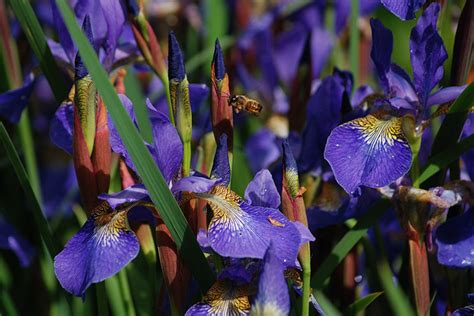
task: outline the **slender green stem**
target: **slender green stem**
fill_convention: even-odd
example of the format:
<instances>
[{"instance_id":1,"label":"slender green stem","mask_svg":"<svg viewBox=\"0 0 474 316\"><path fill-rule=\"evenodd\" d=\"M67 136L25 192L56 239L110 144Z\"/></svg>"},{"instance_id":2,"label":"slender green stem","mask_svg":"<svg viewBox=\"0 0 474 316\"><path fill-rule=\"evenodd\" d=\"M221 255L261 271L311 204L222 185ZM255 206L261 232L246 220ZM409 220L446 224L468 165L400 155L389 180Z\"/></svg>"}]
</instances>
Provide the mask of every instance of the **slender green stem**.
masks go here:
<instances>
[{"instance_id":1,"label":"slender green stem","mask_svg":"<svg viewBox=\"0 0 474 316\"><path fill-rule=\"evenodd\" d=\"M123 269L119 272L118 276L120 284L120 286L122 290L122 298L125 305L126 313L129 316L135 316L136 314L130 289L130 287L127 276L127 269Z\"/></svg>"},{"instance_id":2,"label":"slender green stem","mask_svg":"<svg viewBox=\"0 0 474 316\"><path fill-rule=\"evenodd\" d=\"M349 45L350 57L350 68L353 75L354 81L354 86L357 87L359 83L359 41L360 37L358 25L359 13L359 0L352 0L351 3L350 26L350 41Z\"/></svg>"},{"instance_id":3,"label":"slender green stem","mask_svg":"<svg viewBox=\"0 0 474 316\"><path fill-rule=\"evenodd\" d=\"M106 292L105 283L101 282L96 284L96 289L97 309L98 315L109 315L109 311Z\"/></svg>"},{"instance_id":4,"label":"slender green stem","mask_svg":"<svg viewBox=\"0 0 474 316\"><path fill-rule=\"evenodd\" d=\"M309 299L311 292L310 281L311 283L311 270L310 266L304 266L303 269L303 285L302 300L302 304L301 315L304 316L308 316L309 314Z\"/></svg>"},{"instance_id":5,"label":"slender green stem","mask_svg":"<svg viewBox=\"0 0 474 316\"><path fill-rule=\"evenodd\" d=\"M420 180L419 173L420 175L419 167L419 163L418 154L417 152L413 159L412 164L410 171L410 175L413 182L413 187L418 188L419 188L420 184Z\"/></svg>"}]
</instances>

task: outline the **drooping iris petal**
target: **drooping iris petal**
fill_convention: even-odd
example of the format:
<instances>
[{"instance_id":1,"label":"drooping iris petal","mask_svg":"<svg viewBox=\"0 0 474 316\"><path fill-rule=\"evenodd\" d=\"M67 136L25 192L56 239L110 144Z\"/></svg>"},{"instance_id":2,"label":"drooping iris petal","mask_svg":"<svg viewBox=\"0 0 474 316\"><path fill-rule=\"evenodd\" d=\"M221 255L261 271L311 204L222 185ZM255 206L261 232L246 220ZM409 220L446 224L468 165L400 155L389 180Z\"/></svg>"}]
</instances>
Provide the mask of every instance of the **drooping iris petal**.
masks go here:
<instances>
[{"instance_id":1,"label":"drooping iris petal","mask_svg":"<svg viewBox=\"0 0 474 316\"><path fill-rule=\"evenodd\" d=\"M56 112L51 122L49 135L52 143L59 147L71 155L73 150L72 145L72 137L74 122L74 109L73 104L70 102L61 105Z\"/></svg>"},{"instance_id":2,"label":"drooping iris petal","mask_svg":"<svg viewBox=\"0 0 474 316\"><path fill-rule=\"evenodd\" d=\"M0 249L9 249L13 251L16 255L22 267L26 267L29 266L35 254L35 251L31 244L22 237L11 224L4 220L5 219L0 218Z\"/></svg>"},{"instance_id":3,"label":"drooping iris petal","mask_svg":"<svg viewBox=\"0 0 474 316\"><path fill-rule=\"evenodd\" d=\"M55 273L61 285L69 292L77 296L84 296L87 288L93 283L99 282L115 274L133 259L137 256L139 249L139 243L134 233L126 228L126 212L116 212L113 210L104 208L89 218L79 232L70 239L63 250L54 258L54 267Z\"/></svg>"},{"instance_id":4,"label":"drooping iris petal","mask_svg":"<svg viewBox=\"0 0 474 316\"><path fill-rule=\"evenodd\" d=\"M228 155L227 136L226 134L221 134L217 143L216 153L215 154L212 168L211 173L211 178L221 178L220 184L228 186L230 183L230 167Z\"/></svg>"},{"instance_id":5,"label":"drooping iris petal","mask_svg":"<svg viewBox=\"0 0 474 316\"><path fill-rule=\"evenodd\" d=\"M301 239L297 228L277 209L252 206L245 202L236 194L226 187L220 186L215 186L210 193L195 194L200 198L205 199L209 204L214 214L208 227L208 236L212 249L222 256L237 258L263 258L270 242L274 242L278 257L284 266L294 266Z\"/></svg>"},{"instance_id":6,"label":"drooping iris petal","mask_svg":"<svg viewBox=\"0 0 474 316\"><path fill-rule=\"evenodd\" d=\"M382 3L388 10L401 19L404 20L414 19L416 11L424 4L425 0L381 0Z\"/></svg>"},{"instance_id":7,"label":"drooping iris petal","mask_svg":"<svg viewBox=\"0 0 474 316\"><path fill-rule=\"evenodd\" d=\"M273 180L271 173L267 169L263 169L256 174L253 179L248 185L245 191L244 197L250 205L266 207L273 208L277 209L280 204L280 196Z\"/></svg>"},{"instance_id":8,"label":"drooping iris petal","mask_svg":"<svg viewBox=\"0 0 474 316\"><path fill-rule=\"evenodd\" d=\"M461 215L448 220L437 229L435 236L436 243L438 247L437 259L440 264L450 267L459 268L474 267L474 209L470 209Z\"/></svg>"},{"instance_id":9,"label":"drooping iris petal","mask_svg":"<svg viewBox=\"0 0 474 316\"><path fill-rule=\"evenodd\" d=\"M429 97L427 101L427 106L431 106L440 104L452 101L456 99L464 90L467 86L451 86L453 87L448 87L440 89L431 95Z\"/></svg>"},{"instance_id":10,"label":"drooping iris petal","mask_svg":"<svg viewBox=\"0 0 474 316\"><path fill-rule=\"evenodd\" d=\"M418 21L417 25L411 30L410 41L411 62L413 70L414 84L422 105L426 104L429 95L432 89L436 86L443 76L444 70L443 65L448 56L442 40L436 29L436 24L440 8L439 4L433 2L425 11Z\"/></svg>"},{"instance_id":11,"label":"drooping iris petal","mask_svg":"<svg viewBox=\"0 0 474 316\"><path fill-rule=\"evenodd\" d=\"M149 194L147 190L143 184L136 184L121 191L115 193L107 194L103 194L99 195L99 199L106 200L113 209L114 209L120 205L127 203L131 203L139 201L150 201Z\"/></svg>"},{"instance_id":12,"label":"drooping iris petal","mask_svg":"<svg viewBox=\"0 0 474 316\"><path fill-rule=\"evenodd\" d=\"M275 253L276 249L271 243L265 255L264 260L263 272L261 273L258 286L258 290L255 302L252 307L252 312L256 315L288 315L290 310L290 299L287 285L284 274L284 268Z\"/></svg>"},{"instance_id":13,"label":"drooping iris petal","mask_svg":"<svg viewBox=\"0 0 474 316\"><path fill-rule=\"evenodd\" d=\"M250 303L248 298L249 294L249 286L245 285L238 286L229 280L218 280L209 290L204 297L203 302L198 303L189 308L185 315L187 316L198 315L202 316L207 315L248 315L250 308Z\"/></svg>"},{"instance_id":14,"label":"drooping iris petal","mask_svg":"<svg viewBox=\"0 0 474 316\"><path fill-rule=\"evenodd\" d=\"M308 33L304 26L298 23L294 25L292 29L281 34L276 40L273 52L274 63L280 79L288 86L291 84L291 80L295 77L304 48L308 37Z\"/></svg>"},{"instance_id":15,"label":"drooping iris petal","mask_svg":"<svg viewBox=\"0 0 474 316\"><path fill-rule=\"evenodd\" d=\"M27 77L22 87L17 89L8 91L0 94L0 117L7 119L10 123L17 124L19 121L22 113L28 102L34 87L34 81L32 77Z\"/></svg>"},{"instance_id":16,"label":"drooping iris petal","mask_svg":"<svg viewBox=\"0 0 474 316\"><path fill-rule=\"evenodd\" d=\"M374 113L363 118L357 119L339 126L329 136L324 156L331 166L338 183L351 195L357 195L358 189L361 185L375 188L382 187L391 183L408 172L411 164L411 150L402 130L402 119L393 117L385 118L379 113Z\"/></svg>"},{"instance_id":17,"label":"drooping iris petal","mask_svg":"<svg viewBox=\"0 0 474 316\"><path fill-rule=\"evenodd\" d=\"M153 148L152 155L164 177L168 184L177 173L181 165L183 157L183 145L176 129L165 114L159 111L154 109L148 99L147 104L152 127L153 143Z\"/></svg>"}]
</instances>

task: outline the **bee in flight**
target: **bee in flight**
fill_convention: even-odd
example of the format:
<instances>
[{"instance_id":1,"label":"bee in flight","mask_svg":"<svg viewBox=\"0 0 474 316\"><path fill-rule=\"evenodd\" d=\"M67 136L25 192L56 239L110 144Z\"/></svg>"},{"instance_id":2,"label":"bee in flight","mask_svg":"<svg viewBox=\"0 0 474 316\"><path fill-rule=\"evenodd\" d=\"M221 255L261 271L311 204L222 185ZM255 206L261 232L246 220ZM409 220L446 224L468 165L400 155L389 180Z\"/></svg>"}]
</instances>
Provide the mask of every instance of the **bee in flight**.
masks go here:
<instances>
[{"instance_id":1,"label":"bee in flight","mask_svg":"<svg viewBox=\"0 0 474 316\"><path fill-rule=\"evenodd\" d=\"M254 115L258 115L261 111L262 109L262 105L257 101L253 99L247 97L243 95L231 95L228 100L228 105L233 107L235 113L239 113L243 110Z\"/></svg>"}]
</instances>

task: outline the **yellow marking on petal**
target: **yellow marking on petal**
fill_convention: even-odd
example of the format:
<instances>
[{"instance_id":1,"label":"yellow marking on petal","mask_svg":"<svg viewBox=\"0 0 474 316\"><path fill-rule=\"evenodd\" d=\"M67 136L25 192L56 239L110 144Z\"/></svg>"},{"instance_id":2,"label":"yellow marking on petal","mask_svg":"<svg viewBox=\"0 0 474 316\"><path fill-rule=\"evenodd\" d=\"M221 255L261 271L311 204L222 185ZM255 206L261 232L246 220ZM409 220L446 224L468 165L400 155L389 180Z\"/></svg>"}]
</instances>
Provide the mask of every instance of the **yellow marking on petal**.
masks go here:
<instances>
[{"instance_id":1,"label":"yellow marking on petal","mask_svg":"<svg viewBox=\"0 0 474 316\"><path fill-rule=\"evenodd\" d=\"M402 118L394 117L387 117L381 112L377 112L355 120L352 120L349 124L361 131L362 139L373 149L387 145L392 146L397 142L406 142L406 138L403 132L402 125Z\"/></svg>"},{"instance_id":2,"label":"yellow marking on petal","mask_svg":"<svg viewBox=\"0 0 474 316\"><path fill-rule=\"evenodd\" d=\"M127 225L126 223L128 210L132 208L135 204L127 206L126 208L120 211L116 211L111 208L108 202L104 201L97 206L92 212L92 217L94 221L95 230L94 234L98 243L102 246L106 246L110 245L111 241L117 241L119 236L120 232L127 230Z\"/></svg>"},{"instance_id":3,"label":"yellow marking on petal","mask_svg":"<svg viewBox=\"0 0 474 316\"><path fill-rule=\"evenodd\" d=\"M223 225L232 231L240 230L244 226L246 221L245 218L249 215L241 209L240 204L242 200L235 192L224 186L216 186L208 193L195 193L196 197L203 199L207 201L214 215L210 225L213 224Z\"/></svg>"},{"instance_id":4,"label":"yellow marking on petal","mask_svg":"<svg viewBox=\"0 0 474 316\"><path fill-rule=\"evenodd\" d=\"M268 221L274 226L279 227L283 227L286 225L282 223L275 219L274 219L270 216L268 216Z\"/></svg>"},{"instance_id":5,"label":"yellow marking on petal","mask_svg":"<svg viewBox=\"0 0 474 316\"><path fill-rule=\"evenodd\" d=\"M250 303L248 297L251 293L248 285L238 286L227 280L219 280L212 286L204 297L204 301L210 306L209 313L211 315L240 315L247 314L250 310Z\"/></svg>"}]
</instances>

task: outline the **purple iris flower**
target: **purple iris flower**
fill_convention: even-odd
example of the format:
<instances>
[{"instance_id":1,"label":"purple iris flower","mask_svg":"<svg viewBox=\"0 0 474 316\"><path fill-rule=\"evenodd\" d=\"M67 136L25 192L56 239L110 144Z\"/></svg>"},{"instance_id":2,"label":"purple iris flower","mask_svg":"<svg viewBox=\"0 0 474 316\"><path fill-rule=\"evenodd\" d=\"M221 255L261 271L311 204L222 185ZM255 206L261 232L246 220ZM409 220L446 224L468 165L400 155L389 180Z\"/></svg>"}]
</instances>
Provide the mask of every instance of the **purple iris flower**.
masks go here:
<instances>
[{"instance_id":1,"label":"purple iris flower","mask_svg":"<svg viewBox=\"0 0 474 316\"><path fill-rule=\"evenodd\" d=\"M471 208L461 215L448 220L437 228L435 235L435 238L438 249L437 256L438 262L449 267L460 268L474 267L474 209Z\"/></svg>"},{"instance_id":2,"label":"purple iris flower","mask_svg":"<svg viewBox=\"0 0 474 316\"><path fill-rule=\"evenodd\" d=\"M206 200L209 204L213 213L208 229L207 241L212 249L221 256L235 258L251 258L262 259L270 243L274 242L277 252L277 256L285 267L295 266L296 258L300 245L308 241L307 236L311 236L307 228L290 221L277 208L279 204L280 198L272 179L268 171L261 171L249 185L245 195L250 199L246 201L225 186L227 177L220 172L230 169L218 165L228 163L228 157L217 152L212 174L223 178L208 179L198 175L194 175L180 179L172 185L171 190L178 198L180 192L190 194L194 197ZM112 201L109 196L102 196L109 202L112 207L127 202L135 202L149 197L141 191L144 185L136 185L119 192ZM223 152L227 151L222 138L218 149ZM141 194L136 194L133 190L139 190Z\"/></svg>"},{"instance_id":3,"label":"purple iris flower","mask_svg":"<svg viewBox=\"0 0 474 316\"><path fill-rule=\"evenodd\" d=\"M77 296L84 296L87 288L93 283L99 282L113 275L119 271L138 254L139 248L138 240L132 231L126 225L128 212L135 206L132 202L139 201L144 201L148 199L148 192L141 186L132 186L126 190L103 198L107 199L94 210L80 231L70 239L62 252L56 256L54 265L56 274L62 286L71 293ZM176 130L166 115L156 110L148 103L155 143L147 145L152 155L168 183L172 181L178 173L182 159L182 145ZM114 151L121 154L129 167L134 168L133 164L113 125L110 128L111 145ZM134 119L132 104L125 96L121 95L120 97L125 108ZM69 138L70 143L70 136L61 139Z\"/></svg>"},{"instance_id":4,"label":"purple iris flower","mask_svg":"<svg viewBox=\"0 0 474 316\"><path fill-rule=\"evenodd\" d=\"M98 50L102 61L106 69L110 72L113 63L123 56L122 52L128 50L131 43L128 39L126 43L120 43L119 39L125 27L126 14L121 1L105 0L94 1L92 0L70 2L76 16L77 21L81 26L85 18L89 16L93 37L93 46ZM54 24L59 40L59 44L50 40L49 45L54 56L68 64L73 65L77 53L77 49L67 29L55 2L51 0L51 5Z\"/></svg>"},{"instance_id":5,"label":"purple iris flower","mask_svg":"<svg viewBox=\"0 0 474 316\"><path fill-rule=\"evenodd\" d=\"M254 278L254 266L259 265L253 262L244 267L240 261L233 262L219 273L218 279L203 298L203 301L195 304L188 309L185 314L186 316L199 315L249 315L250 309L250 301L249 296L254 292L251 285L251 279Z\"/></svg>"},{"instance_id":6,"label":"purple iris flower","mask_svg":"<svg viewBox=\"0 0 474 316\"><path fill-rule=\"evenodd\" d=\"M245 52L254 46L256 51L257 62L261 68L262 76L261 80L254 79L241 63L237 68L237 74L247 90L257 89L265 99L269 100L268 104L273 104L281 93L281 89L278 85L279 81L290 87L292 81L295 77L306 46L309 45L311 58L311 72L312 78L318 78L320 75L332 49L333 43L331 36L324 28L324 7L321 3L313 2L307 5L288 16L285 16L285 9L289 4L288 0L279 4L263 16L254 19L243 32L238 42L239 47ZM274 36L272 30L272 25L275 20L282 17L291 22L291 28ZM288 105L273 109L284 114L288 109Z\"/></svg>"},{"instance_id":7,"label":"purple iris flower","mask_svg":"<svg viewBox=\"0 0 474 316\"><path fill-rule=\"evenodd\" d=\"M249 313L257 315L288 315L290 308L290 302L288 288L285 278L284 271L284 267L279 259L276 255L276 250L272 243L268 248L262 261L254 261L246 262L244 266L242 260L234 261L219 274L218 280L205 295L203 301L196 304L189 308L185 315L248 315ZM257 294L251 306L249 296L255 293L254 287L257 287Z\"/></svg>"},{"instance_id":8,"label":"purple iris flower","mask_svg":"<svg viewBox=\"0 0 474 316\"><path fill-rule=\"evenodd\" d=\"M15 253L22 267L26 267L30 265L35 254L35 251L32 245L21 236L11 224L4 219L0 218L0 249L9 249Z\"/></svg>"},{"instance_id":9,"label":"purple iris flower","mask_svg":"<svg viewBox=\"0 0 474 316\"><path fill-rule=\"evenodd\" d=\"M455 310L454 312L453 310L452 316L470 316L474 315L474 293L470 293L472 294L468 294L468 298L471 303L472 304Z\"/></svg>"},{"instance_id":10,"label":"purple iris flower","mask_svg":"<svg viewBox=\"0 0 474 316\"><path fill-rule=\"evenodd\" d=\"M55 273L62 287L72 294L78 296L85 297L85 292L90 285L104 280L120 271L125 265L136 257L139 251L139 243L137 238L133 232L129 230L126 223L127 219L127 214L131 207L113 209L107 202L103 202L99 206L92 210L92 214L87 220L78 233L73 236L67 243L65 247L54 259L54 267Z\"/></svg>"},{"instance_id":11,"label":"purple iris flower","mask_svg":"<svg viewBox=\"0 0 474 316\"><path fill-rule=\"evenodd\" d=\"M8 91L0 94L0 116L6 119L10 122L14 124L18 123L19 120L24 109L27 105L30 97L33 91L35 81L32 75L26 77L23 86L17 89Z\"/></svg>"},{"instance_id":12,"label":"purple iris flower","mask_svg":"<svg viewBox=\"0 0 474 316\"><path fill-rule=\"evenodd\" d=\"M359 195L360 186L364 186L376 188L388 185L407 173L411 165L412 156L411 149L402 126L404 118L396 117L385 111L377 111L365 117L353 120L334 129L328 139L325 149L325 158L331 166L337 181L350 195ZM392 42L392 34L377 20L371 20L373 36L373 45L371 55L375 65L386 96L385 100L395 109L404 109L415 115L415 124L418 124L428 107L439 102L447 102L456 98L462 91L464 87L453 87L439 90L434 94L430 95L432 90L442 78L443 72L443 64L447 57L443 43L436 29L436 23L439 11L439 5L435 3L427 8L412 31L410 40L411 56L414 78L413 83L409 77L400 67L391 63Z\"/></svg>"},{"instance_id":13,"label":"purple iris flower","mask_svg":"<svg viewBox=\"0 0 474 316\"><path fill-rule=\"evenodd\" d=\"M436 24L440 9L439 4L433 3L424 12L411 32L410 41L410 51L413 74L413 82L403 69L391 62L391 55L393 47L393 37L392 32L384 27L381 22L375 19L371 19L372 35L373 44L371 54L382 87L389 103L396 109L406 109L419 112L423 115L429 106L452 101L463 91L464 87L449 87L437 90L434 94L430 93L443 77L443 65L448 56L442 40L436 29Z\"/></svg>"}]
</instances>

